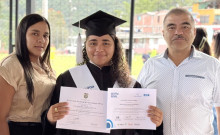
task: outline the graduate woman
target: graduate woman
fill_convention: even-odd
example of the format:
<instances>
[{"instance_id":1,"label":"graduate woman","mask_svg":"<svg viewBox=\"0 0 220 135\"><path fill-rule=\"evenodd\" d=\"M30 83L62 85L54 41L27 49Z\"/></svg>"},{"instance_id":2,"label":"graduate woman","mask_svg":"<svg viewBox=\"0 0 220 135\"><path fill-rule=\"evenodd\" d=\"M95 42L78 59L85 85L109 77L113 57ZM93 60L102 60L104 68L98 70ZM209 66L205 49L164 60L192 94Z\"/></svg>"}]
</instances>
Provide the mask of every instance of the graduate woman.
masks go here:
<instances>
[{"instance_id":1,"label":"graduate woman","mask_svg":"<svg viewBox=\"0 0 220 135\"><path fill-rule=\"evenodd\" d=\"M120 19L101 11L99 11L74 24L74 26L79 26L86 30L86 39L84 47L82 52L83 54L83 62L81 65L71 69L65 72L58 77L55 88L52 98L51 102L51 106L47 112L42 116L44 123L44 135L54 135L52 134L61 135L103 135L107 133L99 133L93 132L72 130L62 129L55 129L56 121L62 119L68 112L68 107L67 103L59 103L60 90L61 86L75 87L80 88L91 88L91 82L92 84L92 89L107 91L108 88L118 87L125 88L140 88L141 86L138 82L130 77L129 69L123 55L122 46L119 40L116 36L116 32L115 27L125 22L125 21ZM157 128L158 129L154 131L150 130L125 130L111 130L110 135L151 135L155 134L159 135L162 134L162 118L163 120L162 112L156 107L152 106L145 109L148 110L148 116L151 118L152 122L156 124ZM85 81L85 77L90 83Z\"/></svg>"}]
</instances>

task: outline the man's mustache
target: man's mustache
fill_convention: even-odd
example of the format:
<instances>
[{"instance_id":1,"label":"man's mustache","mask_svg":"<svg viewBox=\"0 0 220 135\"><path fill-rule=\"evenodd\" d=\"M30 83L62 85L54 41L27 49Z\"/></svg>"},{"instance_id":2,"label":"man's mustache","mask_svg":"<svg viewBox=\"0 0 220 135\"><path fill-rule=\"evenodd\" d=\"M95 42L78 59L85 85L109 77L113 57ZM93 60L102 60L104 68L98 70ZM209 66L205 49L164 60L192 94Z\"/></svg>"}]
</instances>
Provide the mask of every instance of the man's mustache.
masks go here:
<instances>
[{"instance_id":1,"label":"man's mustache","mask_svg":"<svg viewBox=\"0 0 220 135\"><path fill-rule=\"evenodd\" d=\"M185 41L185 38L181 35L176 35L173 39L173 40L180 39L184 39Z\"/></svg>"}]
</instances>

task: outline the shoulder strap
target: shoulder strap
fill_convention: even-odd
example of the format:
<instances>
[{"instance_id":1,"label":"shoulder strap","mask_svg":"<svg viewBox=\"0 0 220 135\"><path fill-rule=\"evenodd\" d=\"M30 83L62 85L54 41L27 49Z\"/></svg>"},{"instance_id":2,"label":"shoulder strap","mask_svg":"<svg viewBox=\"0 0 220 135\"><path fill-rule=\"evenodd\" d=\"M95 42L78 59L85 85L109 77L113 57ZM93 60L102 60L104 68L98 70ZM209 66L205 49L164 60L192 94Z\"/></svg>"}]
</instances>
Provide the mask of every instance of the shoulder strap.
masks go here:
<instances>
[{"instance_id":1,"label":"shoulder strap","mask_svg":"<svg viewBox=\"0 0 220 135\"><path fill-rule=\"evenodd\" d=\"M83 65L79 66L69 69L69 71L77 87L77 88L92 89L100 90L100 89L97 84L87 66L88 65ZM129 88L133 88L136 82L136 80L135 79L131 77L132 79L131 84L130 82ZM116 81L113 87L114 88L120 88L117 81Z\"/></svg>"},{"instance_id":2,"label":"shoulder strap","mask_svg":"<svg viewBox=\"0 0 220 135\"><path fill-rule=\"evenodd\" d=\"M69 69L69 71L77 87L78 88L91 89L100 90L95 80L94 79L94 78L88 68L87 65L80 65L82 66L78 66L74 68Z\"/></svg>"}]
</instances>

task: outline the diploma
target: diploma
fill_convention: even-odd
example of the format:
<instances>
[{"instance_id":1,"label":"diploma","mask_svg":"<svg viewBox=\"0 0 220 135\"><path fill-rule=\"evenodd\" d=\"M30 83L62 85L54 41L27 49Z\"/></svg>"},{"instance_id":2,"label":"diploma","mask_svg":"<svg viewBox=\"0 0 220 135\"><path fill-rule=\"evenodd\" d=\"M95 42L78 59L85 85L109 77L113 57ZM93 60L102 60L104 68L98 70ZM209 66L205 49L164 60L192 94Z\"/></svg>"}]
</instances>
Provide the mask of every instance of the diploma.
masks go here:
<instances>
[{"instance_id":1,"label":"diploma","mask_svg":"<svg viewBox=\"0 0 220 135\"><path fill-rule=\"evenodd\" d=\"M111 133L109 132L111 131L106 128L106 117L107 111L106 113L107 107L107 91L94 90L88 89L84 89L68 87L61 87L60 96L60 102L68 102L68 105L70 109L69 114L67 115L62 119L57 121L56 128L79 130L97 132Z\"/></svg>"},{"instance_id":2,"label":"diploma","mask_svg":"<svg viewBox=\"0 0 220 135\"><path fill-rule=\"evenodd\" d=\"M108 108L107 115L107 128L114 129L156 129L156 126L150 119L147 115L148 106L151 105L156 106L156 90L154 89L133 88L109 88L108 91L108 100L107 104Z\"/></svg>"}]
</instances>

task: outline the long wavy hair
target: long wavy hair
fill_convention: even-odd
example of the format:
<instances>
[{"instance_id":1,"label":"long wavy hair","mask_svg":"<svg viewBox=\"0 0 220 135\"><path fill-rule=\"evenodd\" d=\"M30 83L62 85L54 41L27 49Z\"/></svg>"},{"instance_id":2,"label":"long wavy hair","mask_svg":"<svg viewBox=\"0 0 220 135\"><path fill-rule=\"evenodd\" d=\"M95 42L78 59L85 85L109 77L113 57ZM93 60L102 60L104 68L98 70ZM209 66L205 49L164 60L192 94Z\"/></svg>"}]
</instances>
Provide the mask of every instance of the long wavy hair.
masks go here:
<instances>
[{"instance_id":1,"label":"long wavy hair","mask_svg":"<svg viewBox=\"0 0 220 135\"><path fill-rule=\"evenodd\" d=\"M45 18L38 14L31 14L26 16L21 20L21 21L17 29L16 34L16 46L15 44L16 50L16 55L23 68L24 72L25 79L27 86L27 97L30 103L32 104L33 102L34 89L33 80L33 68L30 60L29 53L27 46L26 39L26 34L29 27L39 22L43 22L42 21L47 23L49 30L49 34L50 32L50 27L49 23ZM49 42L47 47L44 53L40 59L41 66L44 63L46 63L50 69L51 70L52 70L50 62L50 35L49 38Z\"/></svg>"},{"instance_id":2,"label":"long wavy hair","mask_svg":"<svg viewBox=\"0 0 220 135\"><path fill-rule=\"evenodd\" d=\"M211 55L211 49L209 44L207 40L207 33L205 29L203 28L196 28L196 36L194 40L193 45L194 45L196 49L209 55Z\"/></svg>"},{"instance_id":3,"label":"long wavy hair","mask_svg":"<svg viewBox=\"0 0 220 135\"><path fill-rule=\"evenodd\" d=\"M113 80L116 80L118 82L119 86L124 88L129 87L129 86L131 82L130 72L129 67L125 58L124 53L122 47L122 45L119 39L114 35L110 35L112 38L114 42L115 48L113 56L111 60L111 71L113 76ZM90 61L89 60L86 50L86 44L88 37L84 43L83 52L83 59L84 59L83 63L79 64L81 65L86 63Z\"/></svg>"},{"instance_id":4,"label":"long wavy hair","mask_svg":"<svg viewBox=\"0 0 220 135\"><path fill-rule=\"evenodd\" d=\"M220 57L220 32L218 33L213 37L215 41L214 48L214 56L219 59Z\"/></svg>"}]
</instances>

